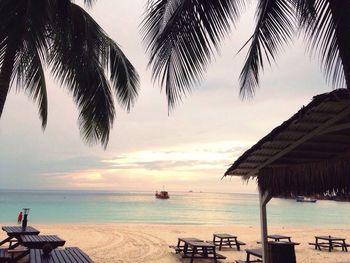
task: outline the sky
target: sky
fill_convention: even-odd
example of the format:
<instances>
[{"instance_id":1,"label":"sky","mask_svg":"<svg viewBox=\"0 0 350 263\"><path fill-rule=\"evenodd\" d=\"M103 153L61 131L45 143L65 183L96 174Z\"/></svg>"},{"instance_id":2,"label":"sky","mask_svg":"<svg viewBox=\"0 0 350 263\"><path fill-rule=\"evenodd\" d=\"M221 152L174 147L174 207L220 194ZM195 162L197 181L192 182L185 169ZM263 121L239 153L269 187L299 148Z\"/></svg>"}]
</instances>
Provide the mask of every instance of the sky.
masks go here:
<instances>
[{"instance_id":1,"label":"sky","mask_svg":"<svg viewBox=\"0 0 350 263\"><path fill-rule=\"evenodd\" d=\"M67 89L60 86L47 73L47 81L49 104L48 124L46 130L42 131L36 105L23 93L18 91L13 87L8 97L0 123L0 189L63 189L125 191L153 191L165 188L169 191L196 191L254 193L257 188L254 180L247 185L239 178L222 178L225 171L238 157L274 128L290 117L304 105L309 103L314 95L331 91L332 87L325 83L317 58L310 57L305 51L305 45L302 39L297 39L278 54L277 63L266 69L261 76L261 84L252 100L240 100L238 78L242 67L247 49L237 54L239 50L253 32L254 24L254 6L249 7L242 15L240 20L222 45L220 52L210 66L202 83L169 114L165 94L151 79L151 72L147 67L148 57L145 51L140 31L140 25L145 10L146 0L125 1L121 0L98 0L96 4L87 10L113 40L117 42L136 68L141 78L140 92L135 107L128 113L118 106L116 118L107 149L103 149L100 145L91 146L84 143L79 134L77 109Z\"/></svg>"}]
</instances>

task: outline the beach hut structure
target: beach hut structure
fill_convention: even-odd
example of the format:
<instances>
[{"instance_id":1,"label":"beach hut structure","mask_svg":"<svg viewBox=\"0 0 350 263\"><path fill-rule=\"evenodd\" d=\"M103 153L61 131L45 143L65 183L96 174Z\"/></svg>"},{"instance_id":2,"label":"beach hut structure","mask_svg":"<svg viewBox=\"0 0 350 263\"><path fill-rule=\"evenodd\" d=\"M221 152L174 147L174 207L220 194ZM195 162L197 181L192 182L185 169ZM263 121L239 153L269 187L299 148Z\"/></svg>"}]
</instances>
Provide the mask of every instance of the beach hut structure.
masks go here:
<instances>
[{"instance_id":1,"label":"beach hut structure","mask_svg":"<svg viewBox=\"0 0 350 263\"><path fill-rule=\"evenodd\" d=\"M262 239L264 263L268 263L266 206L272 197L284 195L321 195L326 192L335 193L350 194L350 95L348 90L341 89L315 96L309 104L301 108L297 113L270 132L242 155L229 167L224 176L239 176L246 180L255 179L258 185L260 201L261 238Z\"/></svg>"}]
</instances>

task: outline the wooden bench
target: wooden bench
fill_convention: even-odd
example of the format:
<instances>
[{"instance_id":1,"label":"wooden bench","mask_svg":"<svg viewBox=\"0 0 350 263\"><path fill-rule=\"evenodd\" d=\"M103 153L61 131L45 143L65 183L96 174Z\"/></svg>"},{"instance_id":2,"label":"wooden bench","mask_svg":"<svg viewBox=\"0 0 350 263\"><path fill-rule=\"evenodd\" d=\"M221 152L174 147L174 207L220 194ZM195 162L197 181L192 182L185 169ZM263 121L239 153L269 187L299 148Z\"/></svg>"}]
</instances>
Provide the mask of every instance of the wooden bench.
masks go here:
<instances>
[{"instance_id":1,"label":"wooden bench","mask_svg":"<svg viewBox=\"0 0 350 263\"><path fill-rule=\"evenodd\" d=\"M213 244L218 247L219 247L219 252L224 246L228 247L233 248L231 247L236 247L238 251L240 250L240 246L247 245L243 242L238 240L237 237L237 236L226 233L214 233L213 236L213 240L210 242Z\"/></svg>"},{"instance_id":2,"label":"wooden bench","mask_svg":"<svg viewBox=\"0 0 350 263\"><path fill-rule=\"evenodd\" d=\"M181 253L182 252L184 247L183 246L179 247L178 246L170 245L169 248L174 249L176 254Z\"/></svg>"},{"instance_id":3,"label":"wooden bench","mask_svg":"<svg viewBox=\"0 0 350 263\"><path fill-rule=\"evenodd\" d=\"M216 253L216 259L218 259L222 260L226 259L226 256ZM201 254L195 254L193 258L196 259L205 259ZM183 255L182 258L189 258L193 257L189 254L185 254L187 255ZM214 259L214 257L207 257L206 259ZM209 253L207 254L212 255L212 253Z\"/></svg>"},{"instance_id":4,"label":"wooden bench","mask_svg":"<svg viewBox=\"0 0 350 263\"><path fill-rule=\"evenodd\" d=\"M12 249L13 249L19 246L19 237L22 235L37 235L41 232L36 229L32 227L29 226L24 229L20 226L3 226L2 229L4 231L7 233L8 237L1 241L0 242L0 246L8 242L9 242L9 248Z\"/></svg>"},{"instance_id":5,"label":"wooden bench","mask_svg":"<svg viewBox=\"0 0 350 263\"><path fill-rule=\"evenodd\" d=\"M61 249L56 249L52 250L50 254L47 256L43 255L43 253L41 249L30 249L29 263L94 263L87 254L84 253L80 248L74 247L67 247L69 248Z\"/></svg>"},{"instance_id":6,"label":"wooden bench","mask_svg":"<svg viewBox=\"0 0 350 263\"><path fill-rule=\"evenodd\" d=\"M10 260L10 258L7 252L7 249L0 249L0 261L1 263L5 262L9 262Z\"/></svg>"},{"instance_id":7,"label":"wooden bench","mask_svg":"<svg viewBox=\"0 0 350 263\"><path fill-rule=\"evenodd\" d=\"M187 243L189 248L191 248L191 253L187 252L184 252L183 258L190 258L190 263L191 263L196 259L212 259L216 263L218 259L226 259L226 257L222 255L216 253L216 246L213 244L208 243L203 241L190 241L188 242Z\"/></svg>"},{"instance_id":8,"label":"wooden bench","mask_svg":"<svg viewBox=\"0 0 350 263\"><path fill-rule=\"evenodd\" d=\"M317 243L310 242L307 244L314 246L316 250L318 246L319 250L320 250L321 246L322 248L326 248L328 249L329 247L329 243L327 242L320 242L316 244ZM340 243L337 243L333 242L332 244L333 248L336 247L344 248L344 244ZM345 244L345 248L346 247L350 247L350 244Z\"/></svg>"},{"instance_id":9,"label":"wooden bench","mask_svg":"<svg viewBox=\"0 0 350 263\"><path fill-rule=\"evenodd\" d=\"M239 263L249 263L258 262L262 262L262 260L257 259L255 260L246 261L242 260L237 260L234 262Z\"/></svg>"},{"instance_id":10,"label":"wooden bench","mask_svg":"<svg viewBox=\"0 0 350 263\"><path fill-rule=\"evenodd\" d=\"M171 245L168 247L175 250L175 254L180 254L178 253L184 252L185 246L179 246ZM187 247L187 253L191 253L192 252L191 247Z\"/></svg>"},{"instance_id":11,"label":"wooden bench","mask_svg":"<svg viewBox=\"0 0 350 263\"><path fill-rule=\"evenodd\" d=\"M28 249L24 248L20 249L0 249L0 261L1 263L8 262L12 262L14 258L15 254L27 253L28 251Z\"/></svg>"}]
</instances>

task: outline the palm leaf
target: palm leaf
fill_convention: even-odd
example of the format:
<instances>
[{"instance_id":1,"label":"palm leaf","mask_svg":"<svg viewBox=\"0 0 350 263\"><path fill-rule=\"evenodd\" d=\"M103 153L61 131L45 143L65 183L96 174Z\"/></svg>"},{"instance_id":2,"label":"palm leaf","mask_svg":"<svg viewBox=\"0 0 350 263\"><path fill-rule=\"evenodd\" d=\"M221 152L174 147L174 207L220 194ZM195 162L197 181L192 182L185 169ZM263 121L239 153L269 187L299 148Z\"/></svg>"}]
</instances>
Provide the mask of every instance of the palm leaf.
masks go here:
<instances>
[{"instance_id":1,"label":"palm leaf","mask_svg":"<svg viewBox=\"0 0 350 263\"><path fill-rule=\"evenodd\" d=\"M47 124L47 107L48 109L47 95L44 71L42 64L47 54L48 45L46 37L47 27L50 17L50 12L47 0L37 0L30 3L20 5L20 18L14 21L20 28L18 33L21 37L21 44L19 48L14 67L12 77L17 80L17 89L20 90L24 89L31 98L38 103L39 109L39 113L42 123L43 130Z\"/></svg>"},{"instance_id":2,"label":"palm leaf","mask_svg":"<svg viewBox=\"0 0 350 263\"><path fill-rule=\"evenodd\" d=\"M16 77L17 83L17 90L25 89L30 97L35 101L37 101L39 108L39 113L42 123L43 130L46 126L47 122L47 118L48 106L46 85L44 71L42 67L42 63L39 52L35 46L32 46L33 42L29 41L27 42L23 42L23 45L21 49L18 53L16 61L14 67L14 72Z\"/></svg>"},{"instance_id":3,"label":"palm leaf","mask_svg":"<svg viewBox=\"0 0 350 263\"><path fill-rule=\"evenodd\" d=\"M294 0L260 0L257 13L257 24L254 32L252 36L244 46L251 42L244 66L240 75L240 94L243 98L250 97L255 94L255 89L259 84L259 78L260 70L264 68L264 58L270 64L272 60L275 60L276 54L292 37L294 35L296 27L296 22L294 10L295 4Z\"/></svg>"},{"instance_id":4,"label":"palm leaf","mask_svg":"<svg viewBox=\"0 0 350 263\"><path fill-rule=\"evenodd\" d=\"M54 76L67 86L71 91L78 105L80 112L79 120L81 133L88 143L94 143L100 141L105 147L107 144L110 130L112 126L115 114L113 99L110 86L104 72L104 68L109 68L113 88L116 92L120 103L129 109L133 103L137 94L138 80L138 76L134 68L117 45L105 33L91 17L80 7L72 3L67 12L69 18L62 24L63 19L58 19L59 24L53 25L52 34L54 38L52 48L50 52L50 63Z\"/></svg>"},{"instance_id":5,"label":"palm leaf","mask_svg":"<svg viewBox=\"0 0 350 263\"><path fill-rule=\"evenodd\" d=\"M147 50L150 54L150 65L152 69L154 80L159 80L162 87L165 87L166 94L169 106L172 107L198 83L202 78L208 64L211 60L221 41L230 29L232 21L235 21L244 2L242 1L220 0L154 0L149 2L148 6L149 10L147 15L143 22L142 29Z\"/></svg>"},{"instance_id":6,"label":"palm leaf","mask_svg":"<svg viewBox=\"0 0 350 263\"><path fill-rule=\"evenodd\" d=\"M49 17L47 0L26 1L24 0L15 1L3 0L0 4L0 56L2 83L1 89L5 92L1 93L5 98L13 80L17 78L18 88L27 90L29 95L39 104L39 111L42 122L42 127L45 128L47 121L47 104L45 80L40 57L44 57L45 50L47 49L46 42L46 27ZM2 97L0 107L2 111L4 104L4 97ZM4 57L8 57L9 60L6 62ZM5 16L4 12L8 13ZM9 55L11 52L13 55Z\"/></svg>"},{"instance_id":7,"label":"palm leaf","mask_svg":"<svg viewBox=\"0 0 350 263\"><path fill-rule=\"evenodd\" d=\"M109 52L109 56L107 58L109 61L110 77L112 84L114 90L115 90L119 103L123 106L129 111L134 104L138 94L139 86L139 77L135 69L131 63L120 49L117 44L110 40Z\"/></svg>"},{"instance_id":8,"label":"palm leaf","mask_svg":"<svg viewBox=\"0 0 350 263\"><path fill-rule=\"evenodd\" d=\"M314 0L313 3L316 14L315 18L308 23L304 25L306 36L308 43L308 48L312 54L318 54L326 76L327 81L331 83L335 87L339 88L344 87L350 87L350 14L350 1L326 0Z\"/></svg>"}]
</instances>

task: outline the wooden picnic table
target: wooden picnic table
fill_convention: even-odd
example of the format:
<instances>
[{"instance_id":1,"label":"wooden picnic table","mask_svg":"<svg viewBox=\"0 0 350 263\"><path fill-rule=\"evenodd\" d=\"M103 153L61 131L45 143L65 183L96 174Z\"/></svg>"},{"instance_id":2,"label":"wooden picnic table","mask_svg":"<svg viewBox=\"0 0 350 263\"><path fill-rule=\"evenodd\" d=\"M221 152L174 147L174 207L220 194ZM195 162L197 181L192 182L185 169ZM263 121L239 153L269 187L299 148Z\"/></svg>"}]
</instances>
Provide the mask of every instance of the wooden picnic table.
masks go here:
<instances>
[{"instance_id":1,"label":"wooden picnic table","mask_svg":"<svg viewBox=\"0 0 350 263\"><path fill-rule=\"evenodd\" d=\"M346 252L348 251L347 247L350 246L349 244L346 244L346 239L341 237L336 237L332 236L328 235L330 236L315 236L315 243L309 243L310 245L314 245L314 248L317 249L321 250L321 248L328 248L329 253L337 247L341 247L343 252L344 251ZM327 242L322 242L322 241L326 241Z\"/></svg>"},{"instance_id":2,"label":"wooden picnic table","mask_svg":"<svg viewBox=\"0 0 350 263\"><path fill-rule=\"evenodd\" d=\"M193 262L195 258L204 259L213 259L215 263L217 262L217 259L225 259L225 257L216 253L216 247L214 244L202 241L188 241L187 244L191 251L190 255L184 253L184 258L190 258L190 263L194 263Z\"/></svg>"},{"instance_id":3,"label":"wooden picnic table","mask_svg":"<svg viewBox=\"0 0 350 263\"><path fill-rule=\"evenodd\" d=\"M200 242L204 240L202 240L197 238L191 237L187 237L181 238L181 236L178 240L177 246L170 246L170 247L175 249L176 254L182 252L184 252L184 254L187 254L187 252L191 252L192 251L188 251L188 242Z\"/></svg>"},{"instance_id":4,"label":"wooden picnic table","mask_svg":"<svg viewBox=\"0 0 350 263\"><path fill-rule=\"evenodd\" d=\"M12 249L18 246L19 245L18 241L20 236L25 234L26 235L37 235L41 232L40 231L30 226L27 226L25 229L21 226L4 226L3 225L2 230L6 232L8 237L3 240L0 242L0 246L8 242L10 243L10 244L9 248ZM16 243L12 245L13 239L14 239L18 242L14 242Z\"/></svg>"},{"instance_id":5,"label":"wooden picnic table","mask_svg":"<svg viewBox=\"0 0 350 263\"><path fill-rule=\"evenodd\" d=\"M19 238L19 244L27 248L20 253L18 253L13 257L13 261L15 262L29 254L31 249L41 249L46 245L50 245L52 249L54 249L61 246L64 246L65 242L66 241L62 239L55 235L21 235Z\"/></svg>"},{"instance_id":6,"label":"wooden picnic table","mask_svg":"<svg viewBox=\"0 0 350 263\"><path fill-rule=\"evenodd\" d=\"M43 255L43 253L41 249L34 249L30 250L29 263L94 263L89 256L80 249L81 248L75 247L67 247L69 248L61 249L56 249L52 251L49 255Z\"/></svg>"},{"instance_id":7,"label":"wooden picnic table","mask_svg":"<svg viewBox=\"0 0 350 263\"><path fill-rule=\"evenodd\" d=\"M296 262L294 246L299 243L297 243L284 241L269 241L268 244L268 254L267 256L271 262L277 262L294 263ZM236 260L236 263L262 262L263 256L263 249L261 248L256 248L254 249L247 249L245 250L247 255L246 260L247 261L240 260ZM253 259L250 257L252 256L256 257Z\"/></svg>"},{"instance_id":8,"label":"wooden picnic table","mask_svg":"<svg viewBox=\"0 0 350 263\"><path fill-rule=\"evenodd\" d=\"M257 248L255 249L247 249L245 250L247 255L246 260L246 262L262 262L263 254L262 248ZM254 256L258 259L252 260L251 260L250 256Z\"/></svg>"},{"instance_id":9,"label":"wooden picnic table","mask_svg":"<svg viewBox=\"0 0 350 263\"><path fill-rule=\"evenodd\" d=\"M171 246L169 247L174 248L176 253L182 253L182 257L185 258L189 258L191 259L191 263L196 259L214 259L215 262L217 262L217 259L225 259L226 257L216 253L216 246L211 242L205 242L202 240L197 238L191 237L181 238L181 236L178 240L177 246Z\"/></svg>"},{"instance_id":10,"label":"wooden picnic table","mask_svg":"<svg viewBox=\"0 0 350 263\"><path fill-rule=\"evenodd\" d=\"M293 242L291 241L291 237L289 236L287 236L275 234L271 235L268 235L267 237L268 239L272 239L277 242L281 241L286 240L289 242Z\"/></svg>"},{"instance_id":11,"label":"wooden picnic table","mask_svg":"<svg viewBox=\"0 0 350 263\"><path fill-rule=\"evenodd\" d=\"M56 235L21 235L20 238L20 244L30 249L42 249L43 245L50 244L53 249L58 248L56 247L64 246L65 242L66 241L60 238Z\"/></svg>"},{"instance_id":12,"label":"wooden picnic table","mask_svg":"<svg viewBox=\"0 0 350 263\"><path fill-rule=\"evenodd\" d=\"M225 233L221 234L215 233L213 235L213 242L215 245L219 247L219 252L223 246L227 246L231 248L233 247L231 246L236 246L236 247L239 252L241 244L242 245L244 245L246 244L242 242L237 240L237 236Z\"/></svg>"}]
</instances>

